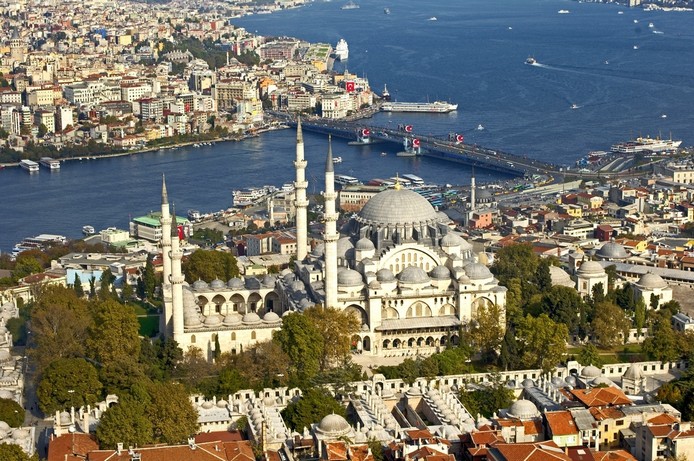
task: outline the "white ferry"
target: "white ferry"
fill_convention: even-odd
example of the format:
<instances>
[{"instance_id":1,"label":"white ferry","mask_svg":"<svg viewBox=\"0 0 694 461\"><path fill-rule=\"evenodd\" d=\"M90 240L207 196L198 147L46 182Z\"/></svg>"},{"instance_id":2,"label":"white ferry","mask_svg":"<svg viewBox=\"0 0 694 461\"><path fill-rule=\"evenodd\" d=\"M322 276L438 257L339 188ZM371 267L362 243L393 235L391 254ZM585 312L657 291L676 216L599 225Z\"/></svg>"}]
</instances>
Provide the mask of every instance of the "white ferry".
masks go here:
<instances>
[{"instance_id":1,"label":"white ferry","mask_svg":"<svg viewBox=\"0 0 694 461\"><path fill-rule=\"evenodd\" d=\"M381 110L387 112L418 112L441 113L446 113L457 110L459 104L453 104L443 101L436 101L432 103L395 102L386 102L381 105Z\"/></svg>"},{"instance_id":2,"label":"white ferry","mask_svg":"<svg viewBox=\"0 0 694 461\"><path fill-rule=\"evenodd\" d=\"M634 154L644 152L653 152L655 153L675 151L681 145L682 141L680 140L662 140L658 138L643 137L639 137L634 140L616 144L610 147L612 152L622 154Z\"/></svg>"},{"instance_id":3,"label":"white ferry","mask_svg":"<svg viewBox=\"0 0 694 461\"><path fill-rule=\"evenodd\" d=\"M19 164L22 168L30 172L31 173L38 172L39 170L39 165L38 163L31 160L28 160L24 159L26 160L21 160Z\"/></svg>"},{"instance_id":4,"label":"white ferry","mask_svg":"<svg viewBox=\"0 0 694 461\"><path fill-rule=\"evenodd\" d=\"M42 157L39 163L43 166L48 168L51 170L59 170L60 168L60 161L52 158L50 157Z\"/></svg>"},{"instance_id":5,"label":"white ferry","mask_svg":"<svg viewBox=\"0 0 694 461\"><path fill-rule=\"evenodd\" d=\"M340 39L337 44L335 48L335 58L341 61L345 61L348 60L349 54L349 50L348 43L344 39Z\"/></svg>"}]
</instances>

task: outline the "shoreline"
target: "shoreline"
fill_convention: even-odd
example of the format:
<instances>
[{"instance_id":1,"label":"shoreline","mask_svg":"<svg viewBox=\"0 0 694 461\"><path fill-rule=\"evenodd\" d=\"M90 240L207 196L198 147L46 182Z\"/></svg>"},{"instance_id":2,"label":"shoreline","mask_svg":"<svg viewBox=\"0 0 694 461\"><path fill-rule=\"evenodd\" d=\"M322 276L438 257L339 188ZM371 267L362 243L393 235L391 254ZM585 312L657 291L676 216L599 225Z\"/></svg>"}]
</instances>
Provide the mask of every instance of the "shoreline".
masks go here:
<instances>
[{"instance_id":1,"label":"shoreline","mask_svg":"<svg viewBox=\"0 0 694 461\"><path fill-rule=\"evenodd\" d=\"M253 138L265 133L290 128L288 127L276 127L274 128L266 128L257 130L254 134L249 134L236 138L231 136L223 138L217 138L201 141L192 141L174 144L170 144L154 147L148 147L143 149L100 155L91 155L68 157L57 159L61 162L67 162L87 160L95 160L144 154L175 149L182 147L192 146L204 142L216 143L219 142L241 142L247 139ZM19 161L12 163L0 163L0 169L19 167Z\"/></svg>"}]
</instances>

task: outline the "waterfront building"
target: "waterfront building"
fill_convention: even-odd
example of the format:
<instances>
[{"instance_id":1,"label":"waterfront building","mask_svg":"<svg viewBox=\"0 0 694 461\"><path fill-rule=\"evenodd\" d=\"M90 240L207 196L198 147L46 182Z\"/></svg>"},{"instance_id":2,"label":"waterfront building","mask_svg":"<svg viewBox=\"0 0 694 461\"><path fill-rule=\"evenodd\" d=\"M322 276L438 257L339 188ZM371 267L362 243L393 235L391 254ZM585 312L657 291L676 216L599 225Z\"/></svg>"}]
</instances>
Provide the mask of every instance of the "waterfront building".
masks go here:
<instances>
[{"instance_id":1,"label":"waterfront building","mask_svg":"<svg viewBox=\"0 0 694 461\"><path fill-rule=\"evenodd\" d=\"M324 241L307 254L308 230L305 215L307 207L303 136L300 125L297 130L295 198L297 230L296 240L297 258L293 270L286 269L277 279L273 276L235 278L228 281L184 281L182 275L175 284L175 273L181 274L180 259L175 257L181 236L171 223L167 191L163 188L159 233L164 258L164 291L165 305L162 330L173 337L185 351L191 346L198 347L211 359L217 344L225 352L237 352L258 342L271 339L273 331L281 326L281 317L317 304L348 311L361 321L361 332L353 338L357 351L380 356L430 354L460 341L460 330L475 321L478 311L499 308L499 324L505 325L506 288L501 286L486 266L476 261L471 245L448 227L449 217L436 210L424 197L399 185L374 195L338 232L332 151L330 146L325 165Z\"/></svg>"}]
</instances>

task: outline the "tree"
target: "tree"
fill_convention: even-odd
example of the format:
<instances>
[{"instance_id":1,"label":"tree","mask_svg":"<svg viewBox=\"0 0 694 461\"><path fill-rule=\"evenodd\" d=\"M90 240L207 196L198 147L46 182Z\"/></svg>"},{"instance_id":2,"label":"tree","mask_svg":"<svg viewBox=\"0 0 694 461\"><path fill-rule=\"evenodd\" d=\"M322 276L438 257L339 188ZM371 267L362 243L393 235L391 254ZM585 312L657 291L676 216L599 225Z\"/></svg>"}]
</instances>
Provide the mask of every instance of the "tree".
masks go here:
<instances>
[{"instance_id":1,"label":"tree","mask_svg":"<svg viewBox=\"0 0 694 461\"><path fill-rule=\"evenodd\" d=\"M600 358L598 350L594 344L590 343L583 346L578 352L577 357L578 362L585 366L589 365L593 365L597 367L601 367L602 361Z\"/></svg>"},{"instance_id":2,"label":"tree","mask_svg":"<svg viewBox=\"0 0 694 461\"><path fill-rule=\"evenodd\" d=\"M482 303L477 307L477 312L471 323L470 337L473 343L488 362L496 358L497 352L504 336L503 311L499 306L493 303Z\"/></svg>"},{"instance_id":3,"label":"tree","mask_svg":"<svg viewBox=\"0 0 694 461\"><path fill-rule=\"evenodd\" d=\"M300 399L289 404L281 413L284 420L291 429L300 432L305 428L311 427L311 424L322 420L323 417L333 413L345 417L345 409L333 397L328 391L322 388L313 388L304 392Z\"/></svg>"},{"instance_id":4,"label":"tree","mask_svg":"<svg viewBox=\"0 0 694 461\"><path fill-rule=\"evenodd\" d=\"M65 358L57 360L50 364L42 374L37 390L37 395L41 411L46 415L73 407L77 408L87 405L92 405L100 400L102 384L99 380L96 368L82 358Z\"/></svg>"},{"instance_id":5,"label":"tree","mask_svg":"<svg viewBox=\"0 0 694 461\"><path fill-rule=\"evenodd\" d=\"M215 279L228 280L231 278L239 276L239 270L236 259L233 255L225 252L210 250L196 250L183 265L183 270L188 280L196 280L200 279L209 282Z\"/></svg>"},{"instance_id":6,"label":"tree","mask_svg":"<svg viewBox=\"0 0 694 461\"><path fill-rule=\"evenodd\" d=\"M146 413L146 404L128 395L119 398L119 403L107 409L102 416L95 432L101 449L115 449L119 442L127 446L141 446L153 443L153 426Z\"/></svg>"},{"instance_id":7,"label":"tree","mask_svg":"<svg viewBox=\"0 0 694 461\"><path fill-rule=\"evenodd\" d=\"M31 328L34 334L32 336L34 343L29 353L39 372L54 360L61 358L82 357L85 353L84 344L88 336L88 330L91 324L91 317L87 309L87 302L78 297L74 291L68 288L57 286L50 286L42 290L35 302L31 314Z\"/></svg>"},{"instance_id":8,"label":"tree","mask_svg":"<svg viewBox=\"0 0 694 461\"><path fill-rule=\"evenodd\" d=\"M315 376L321 368L321 360L323 356L323 339L320 333L308 316L297 314L291 314L283 318L281 329L274 334L273 339L289 357L293 377L299 386L306 387Z\"/></svg>"},{"instance_id":9,"label":"tree","mask_svg":"<svg viewBox=\"0 0 694 461\"><path fill-rule=\"evenodd\" d=\"M21 405L12 399L0 398L0 421L3 421L11 427L16 428L22 426L25 416L25 410Z\"/></svg>"},{"instance_id":10,"label":"tree","mask_svg":"<svg viewBox=\"0 0 694 461\"><path fill-rule=\"evenodd\" d=\"M358 333L362 323L362 319L356 316L351 312L330 307L324 308L320 306L314 306L305 310L303 313L312 323L314 328L320 336L322 343L320 361L320 370L324 371L336 364L341 363L349 356L352 336Z\"/></svg>"},{"instance_id":11,"label":"tree","mask_svg":"<svg viewBox=\"0 0 694 461\"><path fill-rule=\"evenodd\" d=\"M152 423L152 430L154 441L158 443L176 444L186 442L188 438L198 432L197 413L184 386L180 384L171 382L151 383L147 389L151 400L146 409L146 415Z\"/></svg>"},{"instance_id":12,"label":"tree","mask_svg":"<svg viewBox=\"0 0 694 461\"><path fill-rule=\"evenodd\" d=\"M545 313L536 318L528 315L519 323L517 330L518 341L520 348L522 366L529 368L541 368L546 372L552 370L562 359L566 352L566 342L568 335L568 328L563 324L553 322Z\"/></svg>"},{"instance_id":13,"label":"tree","mask_svg":"<svg viewBox=\"0 0 694 461\"><path fill-rule=\"evenodd\" d=\"M4 442L0 444L0 461L31 461L37 457L30 458L19 445Z\"/></svg>"},{"instance_id":14,"label":"tree","mask_svg":"<svg viewBox=\"0 0 694 461\"><path fill-rule=\"evenodd\" d=\"M597 338L598 344L602 347L607 348L615 346L627 340L631 323L623 309L611 302L605 301L595 306L595 316L591 325L593 332Z\"/></svg>"}]
</instances>

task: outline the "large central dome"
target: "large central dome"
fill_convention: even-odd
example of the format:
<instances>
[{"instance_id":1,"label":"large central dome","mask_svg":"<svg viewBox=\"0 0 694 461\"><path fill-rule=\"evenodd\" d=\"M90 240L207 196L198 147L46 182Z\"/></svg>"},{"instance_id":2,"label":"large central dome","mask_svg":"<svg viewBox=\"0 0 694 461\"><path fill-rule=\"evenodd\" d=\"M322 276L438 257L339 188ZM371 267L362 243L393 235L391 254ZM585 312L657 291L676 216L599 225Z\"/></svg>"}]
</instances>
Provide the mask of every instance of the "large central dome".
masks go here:
<instances>
[{"instance_id":1,"label":"large central dome","mask_svg":"<svg viewBox=\"0 0 694 461\"><path fill-rule=\"evenodd\" d=\"M357 216L356 220L361 223L382 226L411 224L409 225L429 224L437 221L437 215L435 209L424 197L413 191L405 189L389 189L375 195L367 202Z\"/></svg>"}]
</instances>

